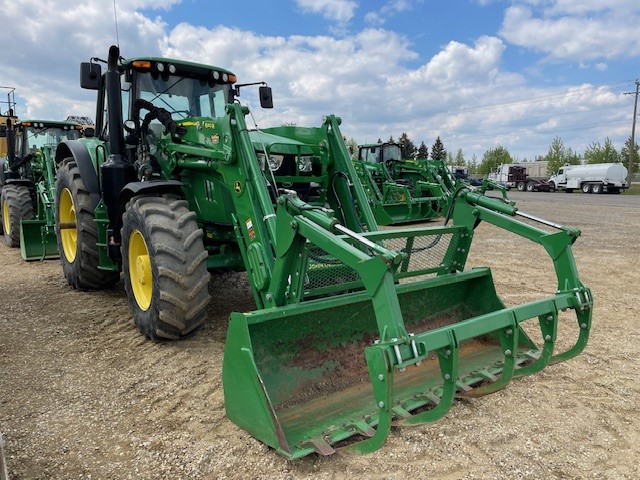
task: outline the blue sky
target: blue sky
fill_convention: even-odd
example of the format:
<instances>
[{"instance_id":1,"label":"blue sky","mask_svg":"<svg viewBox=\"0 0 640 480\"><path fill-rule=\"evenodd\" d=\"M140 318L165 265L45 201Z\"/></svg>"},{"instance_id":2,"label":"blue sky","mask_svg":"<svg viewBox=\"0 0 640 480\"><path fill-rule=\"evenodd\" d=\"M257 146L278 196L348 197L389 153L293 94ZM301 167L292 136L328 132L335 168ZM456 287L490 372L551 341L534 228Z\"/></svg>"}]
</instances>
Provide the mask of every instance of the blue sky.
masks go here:
<instances>
[{"instance_id":1,"label":"blue sky","mask_svg":"<svg viewBox=\"0 0 640 480\"><path fill-rule=\"evenodd\" d=\"M461 149L465 157L480 159L486 150L501 144L518 160L545 154L555 136L579 154L592 144L610 138L619 151L630 134L633 109L633 91L640 72L640 4L635 0L481 0L438 2L426 0L314 0L209 2L202 0L116 0L120 43L123 56L160 55L208 63L232 69L242 83L263 80L273 87L276 108L261 111L248 89L240 100L249 104L260 127L291 123L308 126L319 125L323 115L333 113L343 118L342 133L363 143L407 133L416 145L423 141L430 147L438 135L452 154ZM15 86L19 117L64 118L69 114L94 116L93 93L80 90L78 83L78 64L92 56L104 56L115 39L112 1L86 0L80 4L66 0L0 0L0 19L4 30L5 46L0 53L0 85Z\"/></svg>"}]
</instances>

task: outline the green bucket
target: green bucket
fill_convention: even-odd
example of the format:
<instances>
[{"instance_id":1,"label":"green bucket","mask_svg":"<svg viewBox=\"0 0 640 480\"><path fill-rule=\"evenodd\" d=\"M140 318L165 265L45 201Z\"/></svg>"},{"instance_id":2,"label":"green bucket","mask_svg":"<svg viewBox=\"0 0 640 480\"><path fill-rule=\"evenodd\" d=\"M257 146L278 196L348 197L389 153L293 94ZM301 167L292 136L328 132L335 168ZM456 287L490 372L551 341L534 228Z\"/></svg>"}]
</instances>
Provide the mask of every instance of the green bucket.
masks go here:
<instances>
[{"instance_id":1,"label":"green bucket","mask_svg":"<svg viewBox=\"0 0 640 480\"><path fill-rule=\"evenodd\" d=\"M22 258L28 261L60 258L57 245L57 239L53 228L48 228L45 220L22 220L20 224L20 249Z\"/></svg>"},{"instance_id":2,"label":"green bucket","mask_svg":"<svg viewBox=\"0 0 640 480\"><path fill-rule=\"evenodd\" d=\"M330 454L352 437L356 440L375 436L382 409L380 405L390 399L384 410L398 423L420 423L437 419L449 410L454 394L472 393L474 387L493 390L503 387L517 368L526 368L545 355L529 338L519 326L520 317L555 317L558 307L553 300L512 309L506 308L497 296L489 269L482 268L396 286L404 324L414 341L409 344L393 339L385 345L375 343L380 335L372 302L365 293L313 301L302 304L249 313L234 313L231 318L224 357L223 378L227 416L257 438L292 459L311 453ZM376 392L376 383L389 383L382 400ZM378 353L385 357L386 365L379 369L374 358ZM395 360L411 358L404 366Z\"/></svg>"}]
</instances>

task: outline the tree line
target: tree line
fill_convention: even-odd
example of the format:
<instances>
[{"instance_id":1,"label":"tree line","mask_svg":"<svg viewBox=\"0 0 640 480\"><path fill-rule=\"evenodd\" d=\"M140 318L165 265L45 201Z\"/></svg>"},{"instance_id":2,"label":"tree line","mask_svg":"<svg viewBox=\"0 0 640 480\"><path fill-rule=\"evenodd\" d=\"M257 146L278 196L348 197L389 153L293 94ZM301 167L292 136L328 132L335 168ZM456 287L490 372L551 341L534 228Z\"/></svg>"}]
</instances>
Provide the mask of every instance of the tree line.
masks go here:
<instances>
[{"instance_id":1,"label":"tree line","mask_svg":"<svg viewBox=\"0 0 640 480\"><path fill-rule=\"evenodd\" d=\"M514 163L515 159L505 147L498 145L486 151L479 162L475 154L469 159L465 158L462 149L457 149L455 155L447 151L439 135L429 150L423 140L417 148L404 131L399 136L397 141L391 136L387 142L400 144L403 159L425 159L442 160L450 165L465 166L469 174L485 175L497 169L501 164ZM592 142L581 155L565 145L561 137L556 136L552 141L545 155L537 156L533 161L547 161L547 172L549 176L555 174L562 165L571 164L623 163L628 166L632 143L630 135L619 152L609 138L605 138L604 143ZM352 156L357 158L358 150L358 143L352 138L347 141L347 146ZM640 172L639 147L636 142L634 148L635 152L634 173ZM377 143L383 143L380 138Z\"/></svg>"}]
</instances>

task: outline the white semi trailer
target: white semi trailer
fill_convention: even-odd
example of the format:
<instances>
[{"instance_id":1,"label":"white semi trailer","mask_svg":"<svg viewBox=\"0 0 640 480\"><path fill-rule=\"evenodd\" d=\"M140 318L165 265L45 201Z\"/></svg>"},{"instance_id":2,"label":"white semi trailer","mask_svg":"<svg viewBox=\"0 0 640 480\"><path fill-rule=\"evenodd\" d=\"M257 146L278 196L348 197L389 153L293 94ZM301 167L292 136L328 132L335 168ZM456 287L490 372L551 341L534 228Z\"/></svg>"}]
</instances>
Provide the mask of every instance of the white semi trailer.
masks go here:
<instances>
[{"instance_id":1,"label":"white semi trailer","mask_svg":"<svg viewBox=\"0 0 640 480\"><path fill-rule=\"evenodd\" d=\"M626 182L627 174L627 170L622 163L604 163L600 164L576 165L565 165L558 170L557 174L552 176L548 182L553 190L564 190L568 192L578 189L585 193L620 193L630 186Z\"/></svg>"}]
</instances>

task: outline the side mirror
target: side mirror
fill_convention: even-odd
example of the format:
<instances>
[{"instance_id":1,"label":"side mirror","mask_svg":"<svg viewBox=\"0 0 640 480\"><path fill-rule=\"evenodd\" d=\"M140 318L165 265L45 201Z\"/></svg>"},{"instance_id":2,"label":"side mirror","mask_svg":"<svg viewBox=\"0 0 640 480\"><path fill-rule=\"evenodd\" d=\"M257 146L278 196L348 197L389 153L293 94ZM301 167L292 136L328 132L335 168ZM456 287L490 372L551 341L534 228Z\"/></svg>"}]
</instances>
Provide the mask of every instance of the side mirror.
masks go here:
<instances>
[{"instance_id":1,"label":"side mirror","mask_svg":"<svg viewBox=\"0 0 640 480\"><path fill-rule=\"evenodd\" d=\"M270 87L266 86L260 86L259 89L260 104L262 108L273 108L272 92Z\"/></svg>"},{"instance_id":2,"label":"side mirror","mask_svg":"<svg viewBox=\"0 0 640 480\"><path fill-rule=\"evenodd\" d=\"M98 90L100 85L101 75L101 67L99 64L87 62L82 62L80 70L80 82L81 88L85 89L94 90Z\"/></svg>"}]
</instances>

